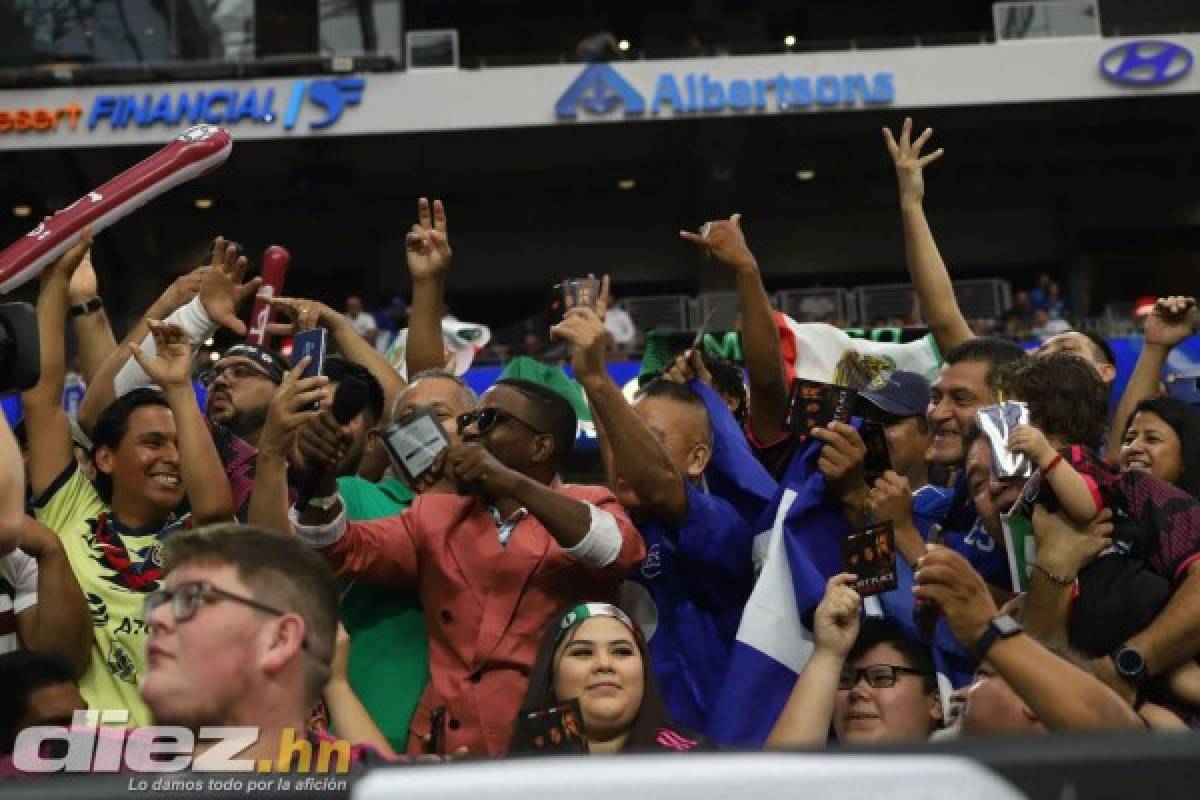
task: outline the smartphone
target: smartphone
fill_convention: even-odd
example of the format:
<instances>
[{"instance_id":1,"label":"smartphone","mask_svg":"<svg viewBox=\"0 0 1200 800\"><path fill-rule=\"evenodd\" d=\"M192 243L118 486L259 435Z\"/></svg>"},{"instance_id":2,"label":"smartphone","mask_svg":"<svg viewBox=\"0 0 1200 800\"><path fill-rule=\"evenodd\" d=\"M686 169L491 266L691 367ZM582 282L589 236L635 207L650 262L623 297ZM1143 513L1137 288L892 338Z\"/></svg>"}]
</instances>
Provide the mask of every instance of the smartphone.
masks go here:
<instances>
[{"instance_id":1,"label":"smartphone","mask_svg":"<svg viewBox=\"0 0 1200 800\"><path fill-rule=\"evenodd\" d=\"M886 472L892 468L892 464L884 424L880 422L864 421L860 430L860 435L866 448L866 454L864 460L864 476L867 484L870 488Z\"/></svg>"},{"instance_id":2,"label":"smartphone","mask_svg":"<svg viewBox=\"0 0 1200 800\"><path fill-rule=\"evenodd\" d=\"M915 627L926 640L932 640L936 630L936 625L940 610L934 602L918 598L914 598L913 609L913 619ZM940 524L934 523L931 527L929 533L929 539L933 544L944 545L945 539L944 530Z\"/></svg>"},{"instance_id":3,"label":"smartphone","mask_svg":"<svg viewBox=\"0 0 1200 800\"><path fill-rule=\"evenodd\" d=\"M327 343L327 331L323 328L314 328L296 333L293 339L293 344L290 359L290 365L294 368L304 356L309 356L311 360L301 375L300 379L315 377L323 374L323 365Z\"/></svg>"},{"instance_id":4,"label":"smartphone","mask_svg":"<svg viewBox=\"0 0 1200 800\"><path fill-rule=\"evenodd\" d=\"M580 307L597 308L601 283L597 278L581 278L566 280L552 286L548 307L548 318L551 326L558 324L572 308Z\"/></svg>"},{"instance_id":5,"label":"smartphone","mask_svg":"<svg viewBox=\"0 0 1200 800\"><path fill-rule=\"evenodd\" d=\"M444 755L445 747L446 715L446 706L440 705L431 710L429 716L429 735L423 749L427 755Z\"/></svg>"},{"instance_id":6,"label":"smartphone","mask_svg":"<svg viewBox=\"0 0 1200 800\"><path fill-rule=\"evenodd\" d=\"M420 409L402 417L383 431L382 441L392 463L403 475L410 487L414 486L428 475L438 455L449 446L450 440L437 415L430 409Z\"/></svg>"},{"instance_id":7,"label":"smartphone","mask_svg":"<svg viewBox=\"0 0 1200 800\"><path fill-rule=\"evenodd\" d=\"M1034 467L1030 459L1021 454L1008 452L1008 442L1013 430L1030 422L1029 412L1025 403L1008 401L995 405L982 407L976 414L976 422L991 448L993 467L993 477L1000 479L1026 479L1032 475Z\"/></svg>"}]
</instances>

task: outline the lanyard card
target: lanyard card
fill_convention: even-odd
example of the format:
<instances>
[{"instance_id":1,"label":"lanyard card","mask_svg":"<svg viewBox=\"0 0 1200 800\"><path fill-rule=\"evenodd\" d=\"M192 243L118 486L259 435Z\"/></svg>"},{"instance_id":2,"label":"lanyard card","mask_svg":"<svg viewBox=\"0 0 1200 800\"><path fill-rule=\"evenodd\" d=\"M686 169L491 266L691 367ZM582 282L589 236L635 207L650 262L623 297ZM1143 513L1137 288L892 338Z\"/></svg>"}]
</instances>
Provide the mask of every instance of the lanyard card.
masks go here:
<instances>
[{"instance_id":1,"label":"lanyard card","mask_svg":"<svg viewBox=\"0 0 1200 800\"><path fill-rule=\"evenodd\" d=\"M576 754L589 752L583 727L582 716L578 700L574 699L548 709L533 711L523 711L519 713L515 744L525 745L522 749L534 753L557 754Z\"/></svg>"},{"instance_id":2,"label":"lanyard card","mask_svg":"<svg viewBox=\"0 0 1200 800\"><path fill-rule=\"evenodd\" d=\"M835 421L849 424L858 393L854 389L798 378L792 383L787 415L783 425L785 430L805 434L817 427L824 427Z\"/></svg>"},{"instance_id":3,"label":"lanyard card","mask_svg":"<svg viewBox=\"0 0 1200 800\"><path fill-rule=\"evenodd\" d=\"M435 413L430 409L422 409L399 419L384 431L383 442L392 462L403 474L409 485L413 486L427 475L439 454L449 446L449 438Z\"/></svg>"}]
</instances>

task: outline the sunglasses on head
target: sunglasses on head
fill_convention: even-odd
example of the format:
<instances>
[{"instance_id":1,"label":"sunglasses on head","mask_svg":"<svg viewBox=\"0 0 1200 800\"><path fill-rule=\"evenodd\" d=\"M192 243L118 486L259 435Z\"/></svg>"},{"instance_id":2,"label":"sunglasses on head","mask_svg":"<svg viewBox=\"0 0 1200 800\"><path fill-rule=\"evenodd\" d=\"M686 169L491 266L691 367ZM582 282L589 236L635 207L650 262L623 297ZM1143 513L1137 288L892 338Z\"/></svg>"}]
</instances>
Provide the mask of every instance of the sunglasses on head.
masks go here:
<instances>
[{"instance_id":1,"label":"sunglasses on head","mask_svg":"<svg viewBox=\"0 0 1200 800\"><path fill-rule=\"evenodd\" d=\"M458 416L456 420L460 435L474 423L477 430L480 434L485 434L498 424L507 421L513 421L538 434L545 433L529 423L502 409L494 407L489 407L463 413Z\"/></svg>"}]
</instances>

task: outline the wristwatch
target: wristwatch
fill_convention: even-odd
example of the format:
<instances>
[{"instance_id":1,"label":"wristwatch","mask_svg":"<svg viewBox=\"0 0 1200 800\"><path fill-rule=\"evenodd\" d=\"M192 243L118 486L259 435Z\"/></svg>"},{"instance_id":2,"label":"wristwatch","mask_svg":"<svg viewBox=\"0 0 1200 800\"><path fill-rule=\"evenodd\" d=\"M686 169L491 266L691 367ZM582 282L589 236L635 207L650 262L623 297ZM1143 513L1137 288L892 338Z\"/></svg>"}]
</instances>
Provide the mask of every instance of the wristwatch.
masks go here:
<instances>
[{"instance_id":1,"label":"wristwatch","mask_svg":"<svg viewBox=\"0 0 1200 800\"><path fill-rule=\"evenodd\" d=\"M985 631L975 643L974 652L977 659L983 660L987 653L998 639L1008 638L1023 632L1023 626L1006 613L993 618Z\"/></svg>"},{"instance_id":2,"label":"wristwatch","mask_svg":"<svg viewBox=\"0 0 1200 800\"><path fill-rule=\"evenodd\" d=\"M102 298L96 295L81 303L69 307L69 314L72 318L89 315L103 308L104 306Z\"/></svg>"},{"instance_id":3,"label":"wristwatch","mask_svg":"<svg viewBox=\"0 0 1200 800\"><path fill-rule=\"evenodd\" d=\"M1120 645L1111 655L1117 672L1126 682L1135 687L1140 687L1145 681L1148 676L1146 664L1144 658L1140 652L1125 645Z\"/></svg>"},{"instance_id":4,"label":"wristwatch","mask_svg":"<svg viewBox=\"0 0 1200 800\"><path fill-rule=\"evenodd\" d=\"M336 505L339 499L339 493L335 492L327 497L313 497L309 499L306 505L309 508L314 508L324 511L328 511Z\"/></svg>"}]
</instances>

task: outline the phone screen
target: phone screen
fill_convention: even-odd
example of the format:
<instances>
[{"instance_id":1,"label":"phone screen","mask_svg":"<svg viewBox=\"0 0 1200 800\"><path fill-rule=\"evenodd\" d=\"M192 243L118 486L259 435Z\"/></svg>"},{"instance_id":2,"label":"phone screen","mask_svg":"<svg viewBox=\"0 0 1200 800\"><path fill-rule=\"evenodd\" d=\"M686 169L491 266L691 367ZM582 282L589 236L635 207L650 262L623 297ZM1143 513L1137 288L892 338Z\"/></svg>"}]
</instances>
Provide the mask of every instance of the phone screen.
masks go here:
<instances>
[{"instance_id":1,"label":"phone screen","mask_svg":"<svg viewBox=\"0 0 1200 800\"><path fill-rule=\"evenodd\" d=\"M300 377L301 379L319 376L323 374L323 363L326 349L327 331L323 328L314 328L295 333L290 360L291 366L295 367L304 356L310 356L311 360Z\"/></svg>"}]
</instances>

